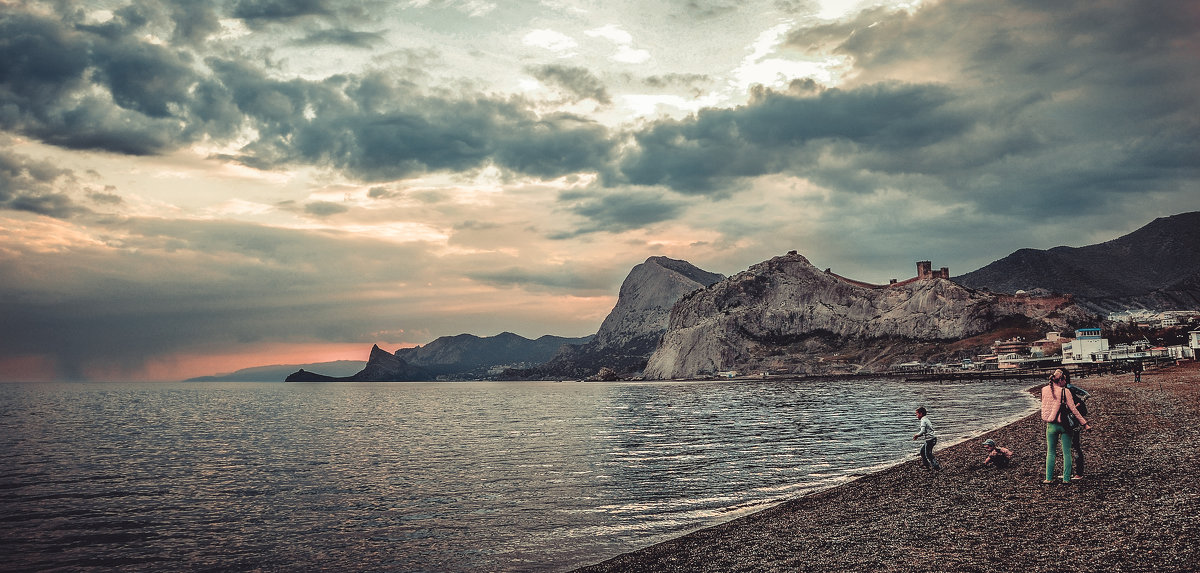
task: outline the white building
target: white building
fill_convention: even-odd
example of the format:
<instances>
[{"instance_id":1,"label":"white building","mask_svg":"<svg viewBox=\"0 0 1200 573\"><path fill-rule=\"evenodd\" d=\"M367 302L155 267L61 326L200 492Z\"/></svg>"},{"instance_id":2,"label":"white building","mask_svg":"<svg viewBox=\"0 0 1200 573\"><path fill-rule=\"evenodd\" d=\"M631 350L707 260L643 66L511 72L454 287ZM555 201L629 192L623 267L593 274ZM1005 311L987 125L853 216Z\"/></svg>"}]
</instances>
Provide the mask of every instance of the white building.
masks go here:
<instances>
[{"instance_id":1,"label":"white building","mask_svg":"<svg viewBox=\"0 0 1200 573\"><path fill-rule=\"evenodd\" d=\"M1166 351L1168 356L1175 359L1195 359L1196 355L1196 350L1186 345L1179 345L1177 346L1167 347Z\"/></svg>"},{"instance_id":2,"label":"white building","mask_svg":"<svg viewBox=\"0 0 1200 573\"><path fill-rule=\"evenodd\" d=\"M1200 350L1200 330L1189 331L1189 346L1193 351Z\"/></svg>"},{"instance_id":3,"label":"white building","mask_svg":"<svg viewBox=\"0 0 1200 573\"><path fill-rule=\"evenodd\" d=\"M1064 344L1062 348L1064 363L1095 362L1104 361L1108 359L1109 342L1106 338L1102 338L1100 328L1085 328L1076 330L1076 338L1071 342Z\"/></svg>"},{"instance_id":4,"label":"white building","mask_svg":"<svg viewBox=\"0 0 1200 573\"><path fill-rule=\"evenodd\" d=\"M1112 322L1131 322L1133 319L1133 313L1128 310L1122 310L1124 311L1115 312L1108 314L1108 320Z\"/></svg>"}]
</instances>

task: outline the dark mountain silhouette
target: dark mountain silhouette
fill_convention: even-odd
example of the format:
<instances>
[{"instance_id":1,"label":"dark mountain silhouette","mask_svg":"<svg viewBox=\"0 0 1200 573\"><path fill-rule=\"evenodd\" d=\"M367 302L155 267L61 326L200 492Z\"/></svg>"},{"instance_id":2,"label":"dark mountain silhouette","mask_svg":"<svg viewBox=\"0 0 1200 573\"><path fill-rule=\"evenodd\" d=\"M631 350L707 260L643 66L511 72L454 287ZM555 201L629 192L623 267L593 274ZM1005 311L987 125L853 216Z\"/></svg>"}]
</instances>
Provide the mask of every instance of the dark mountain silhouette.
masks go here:
<instances>
[{"instance_id":1,"label":"dark mountain silhouette","mask_svg":"<svg viewBox=\"0 0 1200 573\"><path fill-rule=\"evenodd\" d=\"M533 341L512 333L505 332L492 337L482 337L466 334L439 338L424 346L401 349L392 354L374 345L364 368L356 374L339 377L326 375L302 369L287 376L285 381L403 381L434 380L440 377L454 379L472 379L487 377L497 367L526 368L548 361L562 345L587 343L592 337L572 338L545 335Z\"/></svg>"},{"instance_id":2,"label":"dark mountain silhouette","mask_svg":"<svg viewBox=\"0 0 1200 573\"><path fill-rule=\"evenodd\" d=\"M333 377L301 369L285 378L286 382L316 382L353 381L364 382L387 381L414 381L431 379L429 373L421 368L407 363L393 354L381 349L378 345L374 345L364 368L354 375L343 377Z\"/></svg>"},{"instance_id":3,"label":"dark mountain silhouette","mask_svg":"<svg viewBox=\"0 0 1200 573\"><path fill-rule=\"evenodd\" d=\"M489 370L499 367L525 368L546 362L564 345L583 344L590 341L592 337L571 338L547 335L531 340L508 331L491 337L482 337L466 334L439 338L423 346L398 350L394 355L410 364L422 368L434 376L482 377L487 375Z\"/></svg>"},{"instance_id":4,"label":"dark mountain silhouette","mask_svg":"<svg viewBox=\"0 0 1200 573\"><path fill-rule=\"evenodd\" d=\"M229 374L222 374L189 378L184 382L262 382L267 381L274 382L283 379L290 373L300 370L305 370L326 372L333 376L347 376L361 370L366 363L360 360L343 360L321 363L272 365L241 369Z\"/></svg>"},{"instance_id":5,"label":"dark mountain silhouette","mask_svg":"<svg viewBox=\"0 0 1200 573\"><path fill-rule=\"evenodd\" d=\"M1173 216L1160 218L1129 234L1107 242L1083 247L1056 247L1048 250L1022 249L975 271L952 279L960 284L975 288L986 288L994 292L1014 293L1018 290L1031 291L1039 289L1057 293L1073 294L1081 305L1100 313L1131 308L1144 308L1160 310L1200 308L1200 212L1190 212Z\"/></svg>"}]
</instances>

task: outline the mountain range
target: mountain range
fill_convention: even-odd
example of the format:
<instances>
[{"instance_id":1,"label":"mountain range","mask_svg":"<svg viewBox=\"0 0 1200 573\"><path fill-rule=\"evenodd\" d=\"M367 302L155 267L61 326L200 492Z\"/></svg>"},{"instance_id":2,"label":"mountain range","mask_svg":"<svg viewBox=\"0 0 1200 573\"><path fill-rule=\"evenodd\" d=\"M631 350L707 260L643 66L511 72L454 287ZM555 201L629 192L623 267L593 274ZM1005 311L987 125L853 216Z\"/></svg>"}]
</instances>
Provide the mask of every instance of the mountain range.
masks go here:
<instances>
[{"instance_id":1,"label":"mountain range","mask_svg":"<svg viewBox=\"0 0 1200 573\"><path fill-rule=\"evenodd\" d=\"M571 338L546 335L533 340L508 332L490 337L480 337L468 334L439 338L424 346L400 349L391 354L373 345L366 365L358 372L348 376L330 376L301 369L287 376L284 380L293 382L332 381L399 381L432 380L447 376L454 379L477 379L495 375L496 368L523 368L548 362L563 345L586 344L594 337Z\"/></svg>"},{"instance_id":2,"label":"mountain range","mask_svg":"<svg viewBox=\"0 0 1200 573\"><path fill-rule=\"evenodd\" d=\"M1159 310L1200 308L1200 212L1191 212L1157 219L1129 234L1107 242L1081 247L1060 246L1047 250L1021 249L978 270L953 278L956 283L975 288L986 288L994 292L1007 292L1043 290L1073 294L1081 304L1098 313L1141 308Z\"/></svg>"},{"instance_id":3,"label":"mountain range","mask_svg":"<svg viewBox=\"0 0 1200 573\"><path fill-rule=\"evenodd\" d=\"M299 370L288 380L405 380L497 378L504 379L578 379L597 376L665 378L688 377L735 369L803 374L881 371L897 361L954 359L978 352L996 339L1097 324L1102 312L1127 308L1200 309L1200 212L1160 218L1126 236L1096 245L1043 250L1023 249L973 272L950 279L938 273L913 278L890 285L869 285L818 270L796 251L765 261L729 278L668 257L651 257L633 268L621 286L617 303L594 336L577 339L547 336L532 341L511 333L482 338L467 334L440 338L424 346L388 352L375 346L365 368L351 376L335 377Z\"/></svg>"}]
</instances>

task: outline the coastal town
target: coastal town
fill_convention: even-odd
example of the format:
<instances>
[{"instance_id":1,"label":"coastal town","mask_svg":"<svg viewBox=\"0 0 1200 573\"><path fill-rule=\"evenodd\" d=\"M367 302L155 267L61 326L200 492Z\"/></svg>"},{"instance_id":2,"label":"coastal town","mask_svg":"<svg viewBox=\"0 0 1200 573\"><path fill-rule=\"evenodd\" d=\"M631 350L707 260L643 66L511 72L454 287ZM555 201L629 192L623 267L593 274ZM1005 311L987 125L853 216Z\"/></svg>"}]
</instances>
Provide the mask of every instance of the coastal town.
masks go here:
<instances>
[{"instance_id":1,"label":"coastal town","mask_svg":"<svg viewBox=\"0 0 1200 573\"><path fill-rule=\"evenodd\" d=\"M1183 360L1195 360L1200 346L1200 311L1173 311L1155 312L1141 310L1113 313L1108 316L1113 330L1108 334L1100 327L1077 328L1071 335L1056 331L1047 332L1044 337L1031 341L1019 336L993 342L988 353L965 359L959 364L908 362L894 366L892 370L913 379L934 378L1037 376L1060 367L1083 374L1110 372L1134 372ZM1110 335L1120 335L1122 342L1110 342Z\"/></svg>"}]
</instances>

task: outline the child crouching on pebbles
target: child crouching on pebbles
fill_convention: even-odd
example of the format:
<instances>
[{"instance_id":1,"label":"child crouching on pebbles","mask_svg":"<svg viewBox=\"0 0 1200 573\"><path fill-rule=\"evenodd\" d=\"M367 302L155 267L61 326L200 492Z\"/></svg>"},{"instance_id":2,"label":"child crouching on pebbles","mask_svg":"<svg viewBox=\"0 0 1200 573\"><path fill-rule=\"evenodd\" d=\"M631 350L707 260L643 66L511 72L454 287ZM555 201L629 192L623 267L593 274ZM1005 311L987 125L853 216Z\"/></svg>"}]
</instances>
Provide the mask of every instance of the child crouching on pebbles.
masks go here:
<instances>
[{"instance_id":1,"label":"child crouching on pebbles","mask_svg":"<svg viewBox=\"0 0 1200 573\"><path fill-rule=\"evenodd\" d=\"M1013 454L1011 450L998 446L996 442L991 439L987 439L982 444L989 450L982 464L984 467L1007 468Z\"/></svg>"}]
</instances>

